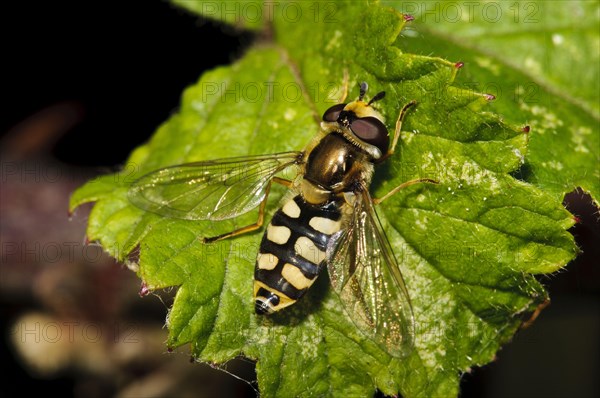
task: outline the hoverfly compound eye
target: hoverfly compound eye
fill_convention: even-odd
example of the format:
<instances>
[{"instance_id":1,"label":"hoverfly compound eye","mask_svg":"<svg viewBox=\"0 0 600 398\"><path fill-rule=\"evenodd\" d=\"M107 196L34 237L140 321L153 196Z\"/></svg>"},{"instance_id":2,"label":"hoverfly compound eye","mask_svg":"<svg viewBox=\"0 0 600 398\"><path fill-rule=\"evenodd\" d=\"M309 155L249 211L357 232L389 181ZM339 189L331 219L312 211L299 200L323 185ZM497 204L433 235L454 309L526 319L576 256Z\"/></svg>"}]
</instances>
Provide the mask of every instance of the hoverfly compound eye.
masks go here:
<instances>
[{"instance_id":1,"label":"hoverfly compound eye","mask_svg":"<svg viewBox=\"0 0 600 398\"><path fill-rule=\"evenodd\" d=\"M351 123L350 127L353 133L361 140L380 149L381 153L387 152L389 145L389 140L388 131L385 125L378 119L374 117L365 117L363 118L356 119Z\"/></svg>"},{"instance_id":2,"label":"hoverfly compound eye","mask_svg":"<svg viewBox=\"0 0 600 398\"><path fill-rule=\"evenodd\" d=\"M323 121L330 122L336 122L340 114L343 110L346 105L347 104L337 104L327 109L323 115Z\"/></svg>"}]
</instances>

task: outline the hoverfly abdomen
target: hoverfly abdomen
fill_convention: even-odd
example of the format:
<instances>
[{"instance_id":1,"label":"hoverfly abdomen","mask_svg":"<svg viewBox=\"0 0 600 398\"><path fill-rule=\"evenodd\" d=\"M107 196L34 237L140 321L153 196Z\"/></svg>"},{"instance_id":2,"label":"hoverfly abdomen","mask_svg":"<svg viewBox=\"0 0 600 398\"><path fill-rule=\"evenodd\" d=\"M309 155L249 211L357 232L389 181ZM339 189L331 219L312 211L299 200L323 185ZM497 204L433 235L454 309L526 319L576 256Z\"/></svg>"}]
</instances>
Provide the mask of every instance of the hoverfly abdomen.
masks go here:
<instances>
[{"instance_id":1,"label":"hoverfly abdomen","mask_svg":"<svg viewBox=\"0 0 600 398\"><path fill-rule=\"evenodd\" d=\"M340 210L340 201L331 201L322 205L314 205L305 201L300 194L288 201L276 212L268 226L261 242L255 269L254 295L256 312L260 314L269 313L285 308L300 299L314 282L327 260L327 249L333 235L341 229L342 214Z\"/></svg>"}]
</instances>

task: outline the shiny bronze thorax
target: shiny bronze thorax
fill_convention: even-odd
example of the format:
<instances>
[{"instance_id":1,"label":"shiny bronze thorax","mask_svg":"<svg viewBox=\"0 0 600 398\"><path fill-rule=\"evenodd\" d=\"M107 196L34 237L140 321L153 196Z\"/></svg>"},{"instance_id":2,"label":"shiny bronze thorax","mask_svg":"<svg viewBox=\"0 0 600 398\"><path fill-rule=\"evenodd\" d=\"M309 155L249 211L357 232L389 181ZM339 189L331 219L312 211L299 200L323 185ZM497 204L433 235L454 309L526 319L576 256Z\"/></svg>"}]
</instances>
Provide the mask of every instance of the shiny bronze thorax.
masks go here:
<instances>
[{"instance_id":1,"label":"shiny bronze thorax","mask_svg":"<svg viewBox=\"0 0 600 398\"><path fill-rule=\"evenodd\" d=\"M372 166L369 157L362 149L351 143L341 134L335 133L330 133L321 140L318 144L310 153L307 160L304 178L323 190L336 194L353 189L352 185L355 181L360 180Z\"/></svg>"}]
</instances>

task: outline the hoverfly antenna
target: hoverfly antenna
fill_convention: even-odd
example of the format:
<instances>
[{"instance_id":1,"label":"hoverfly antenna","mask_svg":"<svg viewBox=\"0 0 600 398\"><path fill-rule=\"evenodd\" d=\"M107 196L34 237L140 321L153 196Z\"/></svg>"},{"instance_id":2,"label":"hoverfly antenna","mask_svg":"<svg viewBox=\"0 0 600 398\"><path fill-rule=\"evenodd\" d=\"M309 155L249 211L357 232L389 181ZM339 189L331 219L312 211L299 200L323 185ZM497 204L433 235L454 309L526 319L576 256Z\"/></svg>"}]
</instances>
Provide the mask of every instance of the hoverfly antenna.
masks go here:
<instances>
[{"instance_id":1,"label":"hoverfly antenna","mask_svg":"<svg viewBox=\"0 0 600 398\"><path fill-rule=\"evenodd\" d=\"M362 101L363 97L365 96L366 92L368 89L368 85L366 82L362 82L360 85L359 101Z\"/></svg>"},{"instance_id":2,"label":"hoverfly antenna","mask_svg":"<svg viewBox=\"0 0 600 398\"><path fill-rule=\"evenodd\" d=\"M378 93L368 102L368 105L371 105L371 103L378 101L384 98L386 93L384 92L386 91L382 91Z\"/></svg>"}]
</instances>

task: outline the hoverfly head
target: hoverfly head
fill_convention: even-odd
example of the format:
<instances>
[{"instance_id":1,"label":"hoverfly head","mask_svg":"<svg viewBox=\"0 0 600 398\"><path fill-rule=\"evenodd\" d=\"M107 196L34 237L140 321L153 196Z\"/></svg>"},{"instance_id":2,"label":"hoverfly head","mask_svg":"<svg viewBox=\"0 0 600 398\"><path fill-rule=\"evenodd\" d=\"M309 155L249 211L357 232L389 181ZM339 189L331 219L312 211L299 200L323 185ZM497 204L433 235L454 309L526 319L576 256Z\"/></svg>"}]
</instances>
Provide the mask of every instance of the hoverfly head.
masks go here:
<instances>
[{"instance_id":1,"label":"hoverfly head","mask_svg":"<svg viewBox=\"0 0 600 398\"><path fill-rule=\"evenodd\" d=\"M362 82L360 88L359 98L356 100L347 104L338 104L331 107L323 113L323 122L336 122L342 128L351 132L356 138L369 145L376 147L382 154L387 152L389 145L389 140L388 131L385 125L383 116L375 109L371 105L372 103L380 100L385 97L385 91L381 91L374 96L367 103L363 99L368 88L367 82Z\"/></svg>"}]
</instances>

